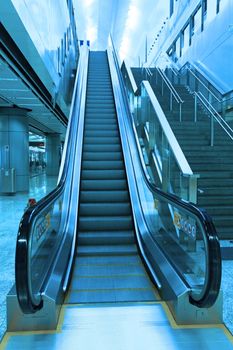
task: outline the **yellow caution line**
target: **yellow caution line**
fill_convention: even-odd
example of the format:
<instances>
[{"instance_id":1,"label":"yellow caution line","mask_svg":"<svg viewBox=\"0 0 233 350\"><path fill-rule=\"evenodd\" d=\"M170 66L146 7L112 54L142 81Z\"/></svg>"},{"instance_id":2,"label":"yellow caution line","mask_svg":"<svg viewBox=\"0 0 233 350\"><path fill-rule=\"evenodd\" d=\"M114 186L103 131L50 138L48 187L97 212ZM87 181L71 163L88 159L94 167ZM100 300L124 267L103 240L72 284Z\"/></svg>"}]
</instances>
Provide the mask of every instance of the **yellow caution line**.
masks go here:
<instances>
[{"instance_id":1,"label":"yellow caution line","mask_svg":"<svg viewBox=\"0 0 233 350\"><path fill-rule=\"evenodd\" d=\"M119 302L96 302L90 303L92 302L84 303L73 303L65 304L64 307L67 308L90 308L97 307L95 308L102 307L113 307L126 306L145 305L155 305L160 304L160 301L121 301Z\"/></svg>"},{"instance_id":2,"label":"yellow caution line","mask_svg":"<svg viewBox=\"0 0 233 350\"><path fill-rule=\"evenodd\" d=\"M92 263L93 264L89 263L84 264L82 263L77 263L77 265L74 265L79 267L81 266L83 267L89 266L91 267L96 266L100 266L98 267L103 266L144 266L143 263L139 262L135 263L109 263L105 262L107 263L96 263L98 264Z\"/></svg>"},{"instance_id":3,"label":"yellow caution line","mask_svg":"<svg viewBox=\"0 0 233 350\"><path fill-rule=\"evenodd\" d=\"M166 302L162 301L160 303L162 306L165 312L167 317L170 324L173 329L190 329L197 328L195 329L203 328L207 328L205 329L212 328L217 328L222 330L231 343L233 343L233 337L231 333L224 324L196 324L182 325L178 325L173 317L173 316Z\"/></svg>"},{"instance_id":4,"label":"yellow caution line","mask_svg":"<svg viewBox=\"0 0 233 350\"><path fill-rule=\"evenodd\" d=\"M73 289L69 292L75 293L85 292L109 292L126 291L153 291L153 288L104 288L102 289Z\"/></svg>"},{"instance_id":5,"label":"yellow caution line","mask_svg":"<svg viewBox=\"0 0 233 350\"><path fill-rule=\"evenodd\" d=\"M74 277L82 279L88 279L88 278L92 279L96 278L99 279L103 278L104 279L123 278L134 277L144 277L146 276L142 273L143 274L138 274L134 273L136 274L126 274L110 275L100 275L94 276L96 275L74 275Z\"/></svg>"}]
</instances>

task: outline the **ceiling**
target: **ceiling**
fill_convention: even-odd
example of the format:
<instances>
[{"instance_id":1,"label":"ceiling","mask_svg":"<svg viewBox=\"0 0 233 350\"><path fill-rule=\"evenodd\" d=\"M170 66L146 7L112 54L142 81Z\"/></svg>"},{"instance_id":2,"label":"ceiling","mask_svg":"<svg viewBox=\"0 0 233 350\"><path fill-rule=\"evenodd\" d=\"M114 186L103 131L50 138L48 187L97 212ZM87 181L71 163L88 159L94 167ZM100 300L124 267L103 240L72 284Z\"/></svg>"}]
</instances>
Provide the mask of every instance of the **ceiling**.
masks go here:
<instances>
[{"instance_id":1,"label":"ceiling","mask_svg":"<svg viewBox=\"0 0 233 350\"><path fill-rule=\"evenodd\" d=\"M92 50L105 50L107 46L109 33L111 33L116 47L122 59L127 59L131 65L137 65L145 60L145 44L147 40L148 54L149 54L157 34L163 23L168 13L169 0L73 0L77 26L77 30L79 39L90 40ZM29 109L29 125L31 131L36 132L39 130L43 133L57 132L65 135L65 127L58 120L55 116L40 100L0 56L0 106L16 106Z\"/></svg>"},{"instance_id":2,"label":"ceiling","mask_svg":"<svg viewBox=\"0 0 233 350\"><path fill-rule=\"evenodd\" d=\"M116 47L122 59L127 59L133 65L141 63L145 60L145 49L147 40L147 54L149 55L156 41L156 37L166 21L168 16L170 0L73 0L76 17L78 35L79 39L90 40L92 50L106 50L109 33L111 33Z\"/></svg>"},{"instance_id":3,"label":"ceiling","mask_svg":"<svg viewBox=\"0 0 233 350\"><path fill-rule=\"evenodd\" d=\"M65 128L59 121L55 116L40 100L22 80L22 79L18 77L5 61L3 61L0 56L0 107L8 107L16 105L21 108L25 108L29 110L28 114L29 118L29 126L30 130L38 131L46 133L53 133L55 132L63 134L65 133Z\"/></svg>"}]
</instances>

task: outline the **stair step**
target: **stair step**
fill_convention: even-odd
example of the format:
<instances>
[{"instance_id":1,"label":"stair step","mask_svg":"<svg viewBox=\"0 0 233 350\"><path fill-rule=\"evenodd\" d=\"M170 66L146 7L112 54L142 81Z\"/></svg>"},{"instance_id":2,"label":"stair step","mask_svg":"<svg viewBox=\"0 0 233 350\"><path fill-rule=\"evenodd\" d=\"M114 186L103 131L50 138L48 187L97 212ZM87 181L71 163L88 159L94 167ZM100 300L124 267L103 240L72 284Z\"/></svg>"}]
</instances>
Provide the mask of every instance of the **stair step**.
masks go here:
<instances>
[{"instance_id":1,"label":"stair step","mask_svg":"<svg viewBox=\"0 0 233 350\"><path fill-rule=\"evenodd\" d=\"M130 244L128 245L88 245L79 246L78 249L78 256L115 256L122 255L124 256L129 255L133 255L137 254L137 249L136 245Z\"/></svg>"},{"instance_id":2,"label":"stair step","mask_svg":"<svg viewBox=\"0 0 233 350\"><path fill-rule=\"evenodd\" d=\"M216 164L217 162L218 166L226 167L225 166L225 164L229 164L229 158L228 156L224 157L219 157L215 154L214 156L214 154L210 156L207 155L202 157L201 156L197 157L188 156L188 161L189 159L191 164L197 164L201 166L203 165L201 164L208 162L208 164Z\"/></svg>"},{"instance_id":3,"label":"stair step","mask_svg":"<svg viewBox=\"0 0 233 350\"><path fill-rule=\"evenodd\" d=\"M99 232L93 231L95 232L79 232L78 236L78 240L79 244L84 245L103 245L105 244L112 245L121 244L119 245L128 244L132 244L135 242L134 231L97 231Z\"/></svg>"},{"instance_id":4,"label":"stair step","mask_svg":"<svg viewBox=\"0 0 233 350\"><path fill-rule=\"evenodd\" d=\"M84 216L116 216L114 215L119 216L119 215L126 216L131 214L131 207L129 203L125 202L122 203L80 203L79 214L79 215Z\"/></svg>"},{"instance_id":5,"label":"stair step","mask_svg":"<svg viewBox=\"0 0 233 350\"><path fill-rule=\"evenodd\" d=\"M199 186L200 189L203 190L203 193L200 193L199 196L220 196L233 195L233 188L225 187L221 187L215 188L217 187L212 187L206 188L208 187L203 187Z\"/></svg>"},{"instance_id":6,"label":"stair step","mask_svg":"<svg viewBox=\"0 0 233 350\"><path fill-rule=\"evenodd\" d=\"M132 217L130 216L111 216L113 217L107 216L103 217L103 216L99 217L99 216L84 217L80 216L79 219L79 230L82 231L96 231L117 230L115 231L124 230L132 230L133 228L133 224Z\"/></svg>"},{"instance_id":7,"label":"stair step","mask_svg":"<svg viewBox=\"0 0 233 350\"><path fill-rule=\"evenodd\" d=\"M125 202L129 201L129 195L127 190L115 191L110 190L108 191L81 191L80 194L80 202L83 203L112 203Z\"/></svg>"},{"instance_id":8,"label":"stair step","mask_svg":"<svg viewBox=\"0 0 233 350\"><path fill-rule=\"evenodd\" d=\"M94 179L96 180L81 180L81 190L123 190L127 189L127 181L124 179L119 179L121 180L116 179L106 180L107 179L101 180L98 179L98 180Z\"/></svg>"},{"instance_id":9,"label":"stair step","mask_svg":"<svg viewBox=\"0 0 233 350\"><path fill-rule=\"evenodd\" d=\"M205 196L201 197L200 195L198 198L198 206L206 207L210 205L219 205L220 199L223 206L223 202L225 206L229 205L233 205L233 195L230 196L230 195L221 196L221 200L219 197L220 196L216 196L212 195L214 196Z\"/></svg>"}]
</instances>

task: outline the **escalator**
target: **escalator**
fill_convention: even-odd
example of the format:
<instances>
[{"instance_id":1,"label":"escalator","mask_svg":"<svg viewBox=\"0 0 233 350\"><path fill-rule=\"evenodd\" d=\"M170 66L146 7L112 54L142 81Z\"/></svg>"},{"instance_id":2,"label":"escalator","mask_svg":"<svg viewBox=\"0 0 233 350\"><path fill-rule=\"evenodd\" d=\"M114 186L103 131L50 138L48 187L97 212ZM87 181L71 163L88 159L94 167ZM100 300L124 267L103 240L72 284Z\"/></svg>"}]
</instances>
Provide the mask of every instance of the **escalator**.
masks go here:
<instances>
[{"instance_id":1,"label":"escalator","mask_svg":"<svg viewBox=\"0 0 233 350\"><path fill-rule=\"evenodd\" d=\"M56 329L63 303L73 306L114 303L117 307L121 303L149 303L162 299L167 301L173 315L179 323L192 323L211 322L214 313L216 322L220 321L215 305L219 293L221 277L221 261L219 244L214 226L207 214L194 205L158 189L148 175L135 134L135 128L130 117L129 108L115 52L113 47L106 52L95 52L81 51L63 156L57 188L34 206L26 211L20 224L16 250L16 288L12 290L8 298L8 330L35 330ZM195 249L190 250L186 238L190 239L190 233L195 232ZM183 223L188 231L181 233Z\"/></svg>"},{"instance_id":2,"label":"escalator","mask_svg":"<svg viewBox=\"0 0 233 350\"><path fill-rule=\"evenodd\" d=\"M107 56L106 52L91 52L89 59L85 119L83 145L81 180L79 208L77 256L75 263L73 278L66 303L80 303L132 301L152 301L156 300L153 286L145 271L137 250L132 213L120 137L119 132Z\"/></svg>"}]
</instances>

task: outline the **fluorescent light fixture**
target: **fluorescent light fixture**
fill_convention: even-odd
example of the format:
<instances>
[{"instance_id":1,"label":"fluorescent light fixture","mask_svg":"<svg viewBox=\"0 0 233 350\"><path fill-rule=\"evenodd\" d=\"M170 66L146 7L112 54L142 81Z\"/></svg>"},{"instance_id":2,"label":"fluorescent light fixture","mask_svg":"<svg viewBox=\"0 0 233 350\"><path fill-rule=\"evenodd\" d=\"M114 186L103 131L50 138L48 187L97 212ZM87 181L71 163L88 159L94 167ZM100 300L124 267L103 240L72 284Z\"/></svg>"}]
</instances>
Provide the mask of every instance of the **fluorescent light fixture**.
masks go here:
<instances>
[{"instance_id":1,"label":"fluorescent light fixture","mask_svg":"<svg viewBox=\"0 0 233 350\"><path fill-rule=\"evenodd\" d=\"M92 6L92 5L95 0L84 0L83 2L83 6L87 8L91 6Z\"/></svg>"},{"instance_id":2,"label":"fluorescent light fixture","mask_svg":"<svg viewBox=\"0 0 233 350\"><path fill-rule=\"evenodd\" d=\"M119 53L121 60L124 60L127 55L129 51L130 41L128 36L124 36L122 41Z\"/></svg>"},{"instance_id":3,"label":"fluorescent light fixture","mask_svg":"<svg viewBox=\"0 0 233 350\"><path fill-rule=\"evenodd\" d=\"M139 21L139 17L140 13L138 8L134 5L131 4L129 8L127 21L126 22L126 28L133 29L137 27Z\"/></svg>"},{"instance_id":4,"label":"fluorescent light fixture","mask_svg":"<svg viewBox=\"0 0 233 350\"><path fill-rule=\"evenodd\" d=\"M90 42L92 45L94 41L95 42L97 38L97 27L92 25L93 26L89 25L88 24L86 32L86 36L87 40L90 40Z\"/></svg>"}]
</instances>

